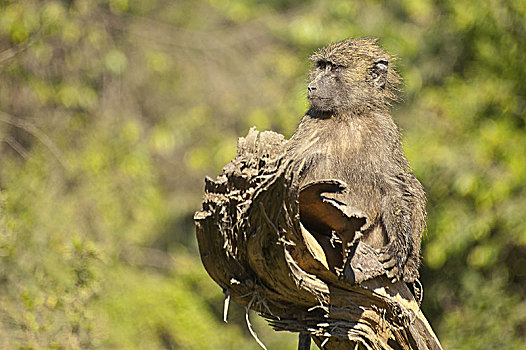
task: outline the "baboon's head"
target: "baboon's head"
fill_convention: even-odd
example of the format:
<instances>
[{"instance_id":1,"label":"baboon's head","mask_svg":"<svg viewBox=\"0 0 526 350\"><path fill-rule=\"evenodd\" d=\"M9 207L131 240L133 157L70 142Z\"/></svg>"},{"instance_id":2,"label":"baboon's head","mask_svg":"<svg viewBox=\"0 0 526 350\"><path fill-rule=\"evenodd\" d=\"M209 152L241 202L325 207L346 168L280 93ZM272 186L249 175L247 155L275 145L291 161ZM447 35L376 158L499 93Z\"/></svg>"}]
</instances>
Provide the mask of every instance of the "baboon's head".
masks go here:
<instances>
[{"instance_id":1,"label":"baboon's head","mask_svg":"<svg viewBox=\"0 0 526 350\"><path fill-rule=\"evenodd\" d=\"M376 44L377 39L373 38L346 40L323 48L317 51L311 58L315 65L310 74L308 88L308 98L312 108L318 111L334 112L357 109L368 107L386 108L396 97L396 87L401 83L400 78L393 68L393 58L384 50Z\"/></svg>"}]
</instances>

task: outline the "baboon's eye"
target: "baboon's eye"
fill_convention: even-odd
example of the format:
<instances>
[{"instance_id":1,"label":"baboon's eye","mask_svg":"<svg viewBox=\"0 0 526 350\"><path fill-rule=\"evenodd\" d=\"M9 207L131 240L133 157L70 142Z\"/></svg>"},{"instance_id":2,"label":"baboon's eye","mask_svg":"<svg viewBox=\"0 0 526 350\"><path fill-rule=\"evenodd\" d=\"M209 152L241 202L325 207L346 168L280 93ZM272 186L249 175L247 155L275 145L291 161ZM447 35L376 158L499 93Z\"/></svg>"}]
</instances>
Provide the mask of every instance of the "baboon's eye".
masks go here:
<instances>
[{"instance_id":1,"label":"baboon's eye","mask_svg":"<svg viewBox=\"0 0 526 350\"><path fill-rule=\"evenodd\" d=\"M339 66L333 63L331 65L331 71L336 71L339 67Z\"/></svg>"},{"instance_id":2,"label":"baboon's eye","mask_svg":"<svg viewBox=\"0 0 526 350\"><path fill-rule=\"evenodd\" d=\"M320 61L318 62L318 66L321 70L325 70L326 66L326 62L322 61Z\"/></svg>"}]
</instances>

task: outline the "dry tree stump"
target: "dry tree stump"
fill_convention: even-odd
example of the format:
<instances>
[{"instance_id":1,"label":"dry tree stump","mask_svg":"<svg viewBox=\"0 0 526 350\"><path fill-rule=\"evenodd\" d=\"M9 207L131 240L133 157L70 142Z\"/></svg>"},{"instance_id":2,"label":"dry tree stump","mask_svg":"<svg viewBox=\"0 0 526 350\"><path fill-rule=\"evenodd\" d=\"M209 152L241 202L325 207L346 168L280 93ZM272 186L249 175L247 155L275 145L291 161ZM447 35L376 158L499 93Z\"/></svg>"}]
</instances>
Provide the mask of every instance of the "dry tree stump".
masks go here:
<instances>
[{"instance_id":1,"label":"dry tree stump","mask_svg":"<svg viewBox=\"0 0 526 350\"><path fill-rule=\"evenodd\" d=\"M337 179L312 183L299 188L294 165L285 152L286 141L283 136L273 132L261 132L251 129L246 137L239 139L237 155L223 170L216 180L206 178L202 210L195 214L197 237L201 258L205 268L214 281L222 287L227 300L232 299L247 308L254 310L267 320L276 331L300 332L300 349L308 334L322 349L442 349L439 342L407 285L403 282L391 283L386 277L375 250L359 240L359 236L354 237L346 271L342 270L341 243L325 241L310 228L324 226L329 229L344 225L362 225L365 219L354 213L350 213L344 204L331 199L331 195L345 190L346 184Z\"/></svg>"}]
</instances>

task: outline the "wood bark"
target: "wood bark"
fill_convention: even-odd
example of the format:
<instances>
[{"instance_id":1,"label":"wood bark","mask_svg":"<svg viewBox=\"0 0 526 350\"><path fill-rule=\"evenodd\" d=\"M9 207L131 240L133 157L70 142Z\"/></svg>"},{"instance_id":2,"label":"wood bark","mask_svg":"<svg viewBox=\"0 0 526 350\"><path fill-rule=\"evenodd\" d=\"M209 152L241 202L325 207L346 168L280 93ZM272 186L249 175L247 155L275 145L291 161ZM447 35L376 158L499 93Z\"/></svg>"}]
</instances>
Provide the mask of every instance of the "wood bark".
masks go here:
<instances>
[{"instance_id":1,"label":"wood bark","mask_svg":"<svg viewBox=\"0 0 526 350\"><path fill-rule=\"evenodd\" d=\"M391 283L387 278L374 249L361 242L358 235L354 237L348 258L343 259L341 246L306 229L303 224L308 221L310 229L313 222L334 229L342 225L362 225L365 219L358 214L350 212L344 204L331 199L331 195L345 190L346 184L337 179L317 182L299 188L295 164L286 155L286 141L283 136L273 132L259 132L252 128L247 136L239 139L237 155L223 170L216 180L206 178L202 210L195 214L198 244L202 261L208 273L227 295L240 304L257 312L268 321L275 330L308 333L321 349L441 349L439 341L419 308L419 304L404 282ZM338 261L347 260L345 270Z\"/></svg>"}]
</instances>

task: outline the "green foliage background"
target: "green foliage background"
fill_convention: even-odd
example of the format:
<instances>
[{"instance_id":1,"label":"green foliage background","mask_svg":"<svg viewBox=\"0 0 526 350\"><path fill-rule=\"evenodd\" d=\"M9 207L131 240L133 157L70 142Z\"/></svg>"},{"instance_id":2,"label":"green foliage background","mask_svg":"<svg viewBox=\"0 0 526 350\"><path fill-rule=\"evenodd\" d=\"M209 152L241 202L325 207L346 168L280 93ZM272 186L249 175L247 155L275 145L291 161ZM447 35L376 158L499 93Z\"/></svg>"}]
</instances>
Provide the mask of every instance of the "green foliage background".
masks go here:
<instances>
[{"instance_id":1,"label":"green foliage background","mask_svg":"<svg viewBox=\"0 0 526 350\"><path fill-rule=\"evenodd\" d=\"M526 2L519 0L493 1L447 0L346 1L226 0L191 1L129 0L0 1L0 349L258 349L244 326L244 309L233 307L228 325L221 323L222 298L220 289L208 278L198 258L192 215L200 207L204 175L214 176L235 154L236 140L253 125L291 135L306 107L305 84L309 54L318 47L350 37L378 36L383 46L399 57L399 71L405 79L404 103L396 107L393 115L404 131L404 147L416 174L428 192L428 232L423 244L423 281L426 292L423 309L446 349L523 349L526 341L526 66ZM274 333L262 321L254 320L261 339L272 349L295 349L295 336Z\"/></svg>"}]
</instances>

